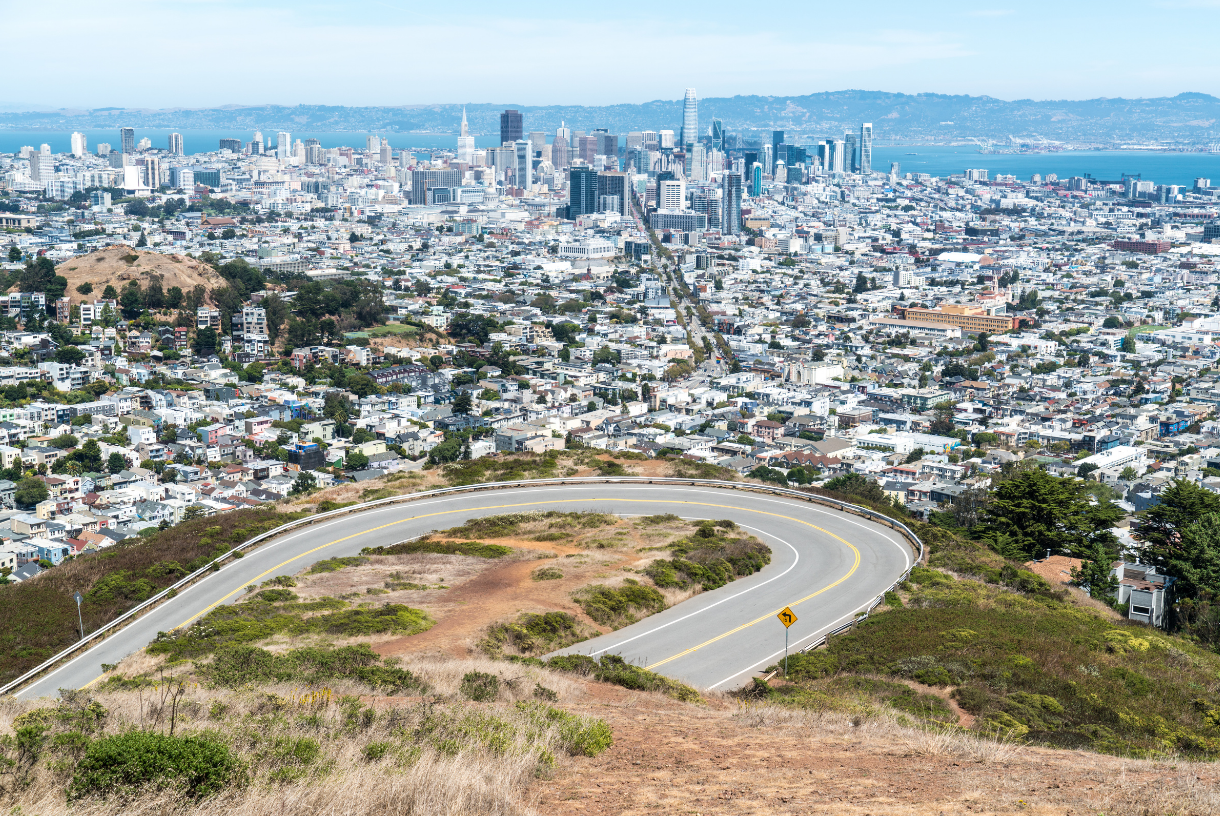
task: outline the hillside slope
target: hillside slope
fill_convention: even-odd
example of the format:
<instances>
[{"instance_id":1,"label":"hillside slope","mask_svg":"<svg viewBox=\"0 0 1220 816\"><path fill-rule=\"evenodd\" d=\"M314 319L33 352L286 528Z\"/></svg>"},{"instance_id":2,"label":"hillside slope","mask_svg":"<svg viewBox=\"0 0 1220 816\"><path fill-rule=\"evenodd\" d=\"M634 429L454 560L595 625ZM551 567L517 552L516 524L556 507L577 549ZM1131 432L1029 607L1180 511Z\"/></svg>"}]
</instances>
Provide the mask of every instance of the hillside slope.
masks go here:
<instances>
[{"instance_id":1,"label":"hillside slope","mask_svg":"<svg viewBox=\"0 0 1220 816\"><path fill-rule=\"evenodd\" d=\"M225 281L211 266L198 260L175 254L165 255L120 244L74 258L56 267L56 273L66 278L68 282L67 294L74 304L99 299L107 285L113 285L119 292L129 281L136 280L143 287L153 280L159 279L164 292L177 285L187 295L200 284L209 294L213 289L226 285ZM91 283L94 290L88 295L81 295L76 288L83 283Z\"/></svg>"}]
</instances>

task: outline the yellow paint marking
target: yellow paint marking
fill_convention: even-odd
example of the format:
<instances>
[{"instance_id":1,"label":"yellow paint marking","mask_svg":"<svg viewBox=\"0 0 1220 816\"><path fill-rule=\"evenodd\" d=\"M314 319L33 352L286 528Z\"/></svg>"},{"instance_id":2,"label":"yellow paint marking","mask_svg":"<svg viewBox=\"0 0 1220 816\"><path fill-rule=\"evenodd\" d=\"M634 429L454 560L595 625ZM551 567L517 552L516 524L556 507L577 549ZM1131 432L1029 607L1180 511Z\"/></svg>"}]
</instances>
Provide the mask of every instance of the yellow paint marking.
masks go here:
<instances>
[{"instance_id":1,"label":"yellow paint marking","mask_svg":"<svg viewBox=\"0 0 1220 816\"><path fill-rule=\"evenodd\" d=\"M536 501L433 512L405 518L331 541L286 560L254 577L251 583L256 583L266 576L302 558L332 546L364 535L411 521L449 514L552 504L620 501L624 499L594 498ZM852 568L836 582L791 604L795 606L841 584L855 573L861 561L861 554L855 546L838 536L814 524L782 514L729 505L702 502L644 499L631 499L630 501L642 503L678 504L736 510L787 519L813 528L839 541L852 550L855 556ZM650 670L690 653L777 614L777 610L698 645L646 667ZM173 628L180 629L213 609L244 589L244 587L234 590ZM103 678L104 673L81 688L87 688Z\"/></svg>"}]
</instances>

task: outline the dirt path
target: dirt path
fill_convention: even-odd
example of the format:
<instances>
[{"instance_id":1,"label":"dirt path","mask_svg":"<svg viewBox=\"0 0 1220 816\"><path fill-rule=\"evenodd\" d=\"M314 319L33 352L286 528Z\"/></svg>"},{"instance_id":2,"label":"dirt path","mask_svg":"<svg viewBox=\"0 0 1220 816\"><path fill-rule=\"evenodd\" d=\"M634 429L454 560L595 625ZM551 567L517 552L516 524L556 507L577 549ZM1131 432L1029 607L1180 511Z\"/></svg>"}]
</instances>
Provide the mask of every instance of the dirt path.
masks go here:
<instances>
[{"instance_id":1,"label":"dirt path","mask_svg":"<svg viewBox=\"0 0 1220 816\"><path fill-rule=\"evenodd\" d=\"M967 814L1015 813L1062 816L1185 813L1203 815L1220 813L1220 797L1214 792L1220 770L1213 765L1132 760L1083 752L1007 746L982 752L939 740L934 731L925 733L866 721L857 727L845 718L783 720L784 714L755 716L729 699L712 699L705 705L684 705L658 696L602 686L590 689L587 701L564 707L607 720L614 732L614 746L597 758L578 758L560 770L553 779L537 782L534 805L539 813L558 816L582 814L748 814L790 816L815 813L883 816L963 816Z\"/></svg>"}]
</instances>

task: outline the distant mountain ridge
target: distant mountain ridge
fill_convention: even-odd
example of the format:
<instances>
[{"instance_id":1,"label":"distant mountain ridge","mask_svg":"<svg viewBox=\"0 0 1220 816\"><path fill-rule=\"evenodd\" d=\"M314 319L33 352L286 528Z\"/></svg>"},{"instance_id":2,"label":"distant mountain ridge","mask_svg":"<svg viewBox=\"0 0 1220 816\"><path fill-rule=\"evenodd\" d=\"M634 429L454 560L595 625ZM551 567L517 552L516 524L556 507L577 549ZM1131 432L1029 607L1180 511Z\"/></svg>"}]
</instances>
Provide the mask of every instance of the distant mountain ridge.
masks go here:
<instances>
[{"instance_id":1,"label":"distant mountain ridge","mask_svg":"<svg viewBox=\"0 0 1220 816\"><path fill-rule=\"evenodd\" d=\"M1151 99L1102 98L1087 100L1002 100L985 96L892 93L877 91L848 90L796 96L745 96L699 99L700 124L706 129L712 118L721 118L730 134L782 129L804 138L840 134L864 121L873 121L877 138L924 141L982 138L1006 141L1008 136L1056 141L1115 143L1157 141L1200 145L1220 141L1220 98L1196 92ZM457 133L464 105L454 104L359 107L316 105L232 105L203 109L145 109L105 108L0 114L0 129L54 129L132 127L231 130L237 135L254 130ZM526 130L553 132L562 120L572 129L589 130L602 127L619 134L641 130L679 129L681 116L681 99L603 106L556 105L540 106L477 103L465 105L472 133L498 133L500 111L514 107L524 114Z\"/></svg>"}]
</instances>

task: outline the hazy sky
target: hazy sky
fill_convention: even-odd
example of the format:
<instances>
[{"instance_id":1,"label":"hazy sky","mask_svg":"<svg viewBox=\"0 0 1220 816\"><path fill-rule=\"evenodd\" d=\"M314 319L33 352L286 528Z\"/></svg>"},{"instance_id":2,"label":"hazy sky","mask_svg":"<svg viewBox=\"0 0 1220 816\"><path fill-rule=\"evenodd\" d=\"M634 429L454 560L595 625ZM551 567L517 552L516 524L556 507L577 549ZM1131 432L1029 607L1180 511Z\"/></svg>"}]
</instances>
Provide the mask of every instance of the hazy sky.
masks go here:
<instances>
[{"instance_id":1,"label":"hazy sky","mask_svg":"<svg viewBox=\"0 0 1220 816\"><path fill-rule=\"evenodd\" d=\"M0 105L10 110L70 106L200 107L227 104L284 104L387 105L466 101L528 104L604 104L680 98L684 87L697 87L700 97L746 94L794 95L851 88L1045 99L1159 96L1194 91L1220 95L1220 62L1214 44L1220 25L1220 0L1025 0L1018 2L780 2L758 3L552 2L530 3L481 0L423 5L395 0L127 0L119 5L92 0L0 0L0 17L5 23L5 84L0 90Z\"/></svg>"}]
</instances>

